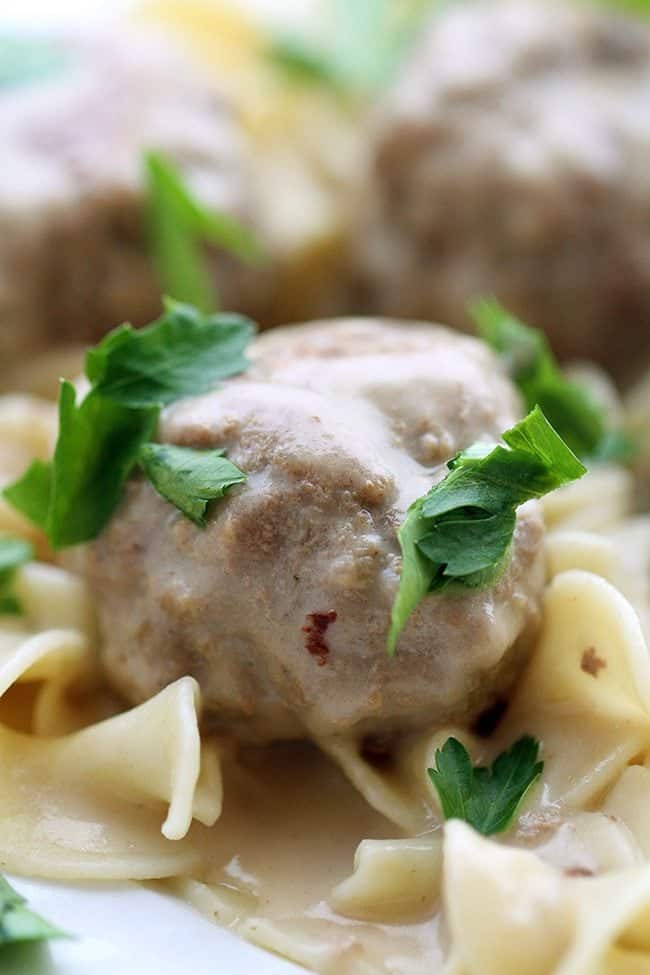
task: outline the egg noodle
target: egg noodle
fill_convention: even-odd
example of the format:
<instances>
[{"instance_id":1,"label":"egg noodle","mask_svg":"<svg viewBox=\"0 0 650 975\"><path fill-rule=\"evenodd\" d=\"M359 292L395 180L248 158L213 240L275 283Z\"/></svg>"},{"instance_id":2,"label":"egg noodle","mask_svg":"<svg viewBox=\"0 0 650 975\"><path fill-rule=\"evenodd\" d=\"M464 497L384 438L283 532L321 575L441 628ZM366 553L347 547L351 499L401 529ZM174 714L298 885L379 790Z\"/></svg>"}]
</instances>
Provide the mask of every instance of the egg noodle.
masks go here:
<instances>
[{"instance_id":1,"label":"egg noodle","mask_svg":"<svg viewBox=\"0 0 650 975\"><path fill-rule=\"evenodd\" d=\"M451 726L403 737L387 760L365 755L360 742L346 739L242 749L227 740L200 739L200 691L194 678L183 677L140 706L127 711L102 688L95 661L97 638L91 602L82 579L52 563L45 539L0 501L0 532L30 540L38 558L17 571L15 590L24 615L0 617L0 866L9 873L64 880L162 879L211 918L258 944L318 971L359 975L521 975L628 975L650 971L650 663L646 641L650 632L650 516L632 515L632 476L621 468L604 467L544 500L548 578L541 634L527 670L512 693L507 713L488 739ZM441 813L425 770L450 734L464 743L476 764L489 762L523 733L540 739L545 769L504 839L485 839L460 820L441 825ZM17 476L31 457L48 457L56 430L55 406L31 396L0 397L0 473L5 481Z\"/></svg>"}]
</instances>

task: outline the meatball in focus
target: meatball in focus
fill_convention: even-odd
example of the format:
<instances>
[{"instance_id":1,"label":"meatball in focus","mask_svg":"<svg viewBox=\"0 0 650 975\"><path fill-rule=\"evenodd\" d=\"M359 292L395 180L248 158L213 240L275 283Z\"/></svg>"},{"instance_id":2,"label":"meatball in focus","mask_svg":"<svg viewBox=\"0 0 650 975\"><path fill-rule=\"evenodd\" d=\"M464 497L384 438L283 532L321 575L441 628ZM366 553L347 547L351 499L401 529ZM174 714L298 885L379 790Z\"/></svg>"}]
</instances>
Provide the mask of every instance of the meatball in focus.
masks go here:
<instances>
[{"instance_id":1,"label":"meatball in focus","mask_svg":"<svg viewBox=\"0 0 650 975\"><path fill-rule=\"evenodd\" d=\"M395 659L386 656L387 629L402 562L396 533L410 503L444 475L446 459L477 440L494 440L520 417L519 398L490 351L478 341L432 325L358 319L296 326L266 333L252 345L252 368L208 395L182 401L164 410L159 433L161 441L200 448L222 447L249 480L211 508L206 529L199 529L160 497L143 478L132 478L120 508L103 534L84 550L84 569L97 602L103 634L103 663L110 682L132 702L139 702L184 673L198 678L209 724L249 739L397 732L446 721L468 721L508 689L525 660L538 619L543 582L542 525L536 501L520 508L509 567L497 585L486 591L427 597L406 624Z\"/></svg>"},{"instance_id":2,"label":"meatball in focus","mask_svg":"<svg viewBox=\"0 0 650 975\"><path fill-rule=\"evenodd\" d=\"M143 152L156 149L177 164L193 189L206 204L237 216L245 216L248 192L239 127L227 104L174 48L135 34L67 37L39 41L43 69L0 86L0 125L3 135L0 199L0 359L4 371L48 348L93 340L120 321L148 322L159 313L160 289L150 258L144 232ZM225 305L238 306L238 287L228 259L214 265ZM23 39L27 55L36 42Z\"/></svg>"},{"instance_id":3,"label":"meatball in focus","mask_svg":"<svg viewBox=\"0 0 650 975\"><path fill-rule=\"evenodd\" d=\"M373 174L359 244L366 302L376 313L447 321L461 327L468 325L466 303L480 295L493 294L530 324L545 329L560 357L595 358L621 377L642 368L650 353L650 183L647 178L650 137L650 29L642 22L583 5L508 1L459 4L435 19L377 116L374 129Z\"/></svg>"}]
</instances>

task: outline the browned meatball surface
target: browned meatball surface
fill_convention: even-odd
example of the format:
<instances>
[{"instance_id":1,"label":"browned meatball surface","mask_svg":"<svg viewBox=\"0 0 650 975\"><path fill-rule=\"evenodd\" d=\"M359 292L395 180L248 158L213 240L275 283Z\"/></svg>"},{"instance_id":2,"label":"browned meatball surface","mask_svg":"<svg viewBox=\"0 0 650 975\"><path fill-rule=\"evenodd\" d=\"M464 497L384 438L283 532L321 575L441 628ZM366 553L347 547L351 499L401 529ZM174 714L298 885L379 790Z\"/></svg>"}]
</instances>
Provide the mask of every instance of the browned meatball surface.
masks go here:
<instances>
[{"instance_id":1,"label":"browned meatball surface","mask_svg":"<svg viewBox=\"0 0 650 975\"><path fill-rule=\"evenodd\" d=\"M130 700L139 702L182 674L192 674L200 681L209 723L249 738L389 732L450 720L468 720L506 688L525 661L530 632L538 621L543 577L540 516L535 501L520 508L509 567L498 585L483 592L427 597L407 624L394 659L386 657L386 636L401 563L396 532L410 503L443 475L443 461L478 439L494 440L520 416L518 397L490 352L480 342L436 326L359 319L297 326L264 334L252 347L253 368L209 395L180 402L164 411L159 434L163 441L192 447L225 447L230 459L248 473L248 482L211 507L207 527L202 531L161 498L145 480L134 478L108 529L85 551L85 572L97 601L103 633L103 662L110 681Z\"/></svg>"},{"instance_id":2,"label":"browned meatball surface","mask_svg":"<svg viewBox=\"0 0 650 975\"><path fill-rule=\"evenodd\" d=\"M467 327L466 303L480 295L493 294L531 324L545 329L561 357L596 358L621 377L641 369L650 357L650 183L648 175L650 136L650 28L639 19L613 15L590 4L488 0L455 4L434 19L395 87L379 108L374 130L373 170L359 245L367 303L374 313L440 320Z\"/></svg>"},{"instance_id":3,"label":"browned meatball surface","mask_svg":"<svg viewBox=\"0 0 650 975\"><path fill-rule=\"evenodd\" d=\"M58 59L52 72L0 88L0 127L2 131L2 183L0 187L0 368L2 372L50 347L93 340L125 319L139 325L154 318L160 311L160 284L155 275L145 234L143 152L156 149L176 164L194 192L207 205L245 219L249 198L244 146L238 121L228 104L175 48L137 34L105 34L51 38L49 55ZM225 307L240 307L239 269L219 257L214 264Z\"/></svg>"}]
</instances>

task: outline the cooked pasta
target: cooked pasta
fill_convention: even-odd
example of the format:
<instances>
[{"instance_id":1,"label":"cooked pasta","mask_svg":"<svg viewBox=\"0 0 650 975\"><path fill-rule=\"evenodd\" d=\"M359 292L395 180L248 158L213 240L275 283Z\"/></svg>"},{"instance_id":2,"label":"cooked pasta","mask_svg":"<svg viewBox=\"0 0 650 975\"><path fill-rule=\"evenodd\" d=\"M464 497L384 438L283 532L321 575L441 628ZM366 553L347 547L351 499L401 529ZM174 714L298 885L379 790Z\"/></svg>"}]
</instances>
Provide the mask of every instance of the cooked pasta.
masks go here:
<instances>
[{"instance_id":1,"label":"cooked pasta","mask_svg":"<svg viewBox=\"0 0 650 975\"><path fill-rule=\"evenodd\" d=\"M18 569L13 585L24 615L0 617L0 862L6 871L56 879L169 879L171 889L210 917L252 941L318 971L347 975L491 975L620 975L650 971L650 664L644 630L649 620L650 517L632 514L632 479L619 467L596 469L577 485L564 488L545 500L547 584L541 629L534 653L501 721L489 737L452 726L405 734L386 755L367 754L363 739L324 737L314 743L240 747L199 734L200 694L195 680L183 676L145 703L128 711L102 688L96 662L97 631L91 598L81 577L52 563L46 540L2 504L0 530L30 539L40 558ZM542 741L543 778L528 794L509 833L497 840L481 836L467 824L452 820L443 826L437 794L426 776L438 749L452 735L466 746L475 764L485 764L523 733ZM29 397L0 399L0 459L5 480L16 475L29 457L47 457L55 431L54 407Z\"/></svg>"}]
</instances>

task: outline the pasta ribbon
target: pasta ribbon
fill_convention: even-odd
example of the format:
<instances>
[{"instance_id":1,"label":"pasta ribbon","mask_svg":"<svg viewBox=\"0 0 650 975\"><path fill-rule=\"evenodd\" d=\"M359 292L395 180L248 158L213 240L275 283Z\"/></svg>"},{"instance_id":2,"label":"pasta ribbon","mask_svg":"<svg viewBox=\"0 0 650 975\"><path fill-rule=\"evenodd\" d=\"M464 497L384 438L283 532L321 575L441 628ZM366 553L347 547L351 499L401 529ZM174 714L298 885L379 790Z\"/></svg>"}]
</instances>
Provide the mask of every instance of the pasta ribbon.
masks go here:
<instances>
[{"instance_id":1,"label":"pasta ribbon","mask_svg":"<svg viewBox=\"0 0 650 975\"><path fill-rule=\"evenodd\" d=\"M445 975L542 975L628 975L632 972L646 972L650 966L650 865L620 870L597 877L569 876L551 868L529 851L507 848L483 838L466 825L456 821L447 825L444 849L444 898L452 945Z\"/></svg>"},{"instance_id":2,"label":"pasta ribbon","mask_svg":"<svg viewBox=\"0 0 650 975\"><path fill-rule=\"evenodd\" d=\"M354 873L335 888L329 900L336 911L345 916L360 920L392 923L418 920L432 913L440 893L440 879L442 860L442 833L438 832L411 839L385 840L363 840L355 852Z\"/></svg>"},{"instance_id":3,"label":"pasta ribbon","mask_svg":"<svg viewBox=\"0 0 650 975\"><path fill-rule=\"evenodd\" d=\"M215 822L221 811L221 786L218 756L209 745L200 746L197 717L198 687L192 678L182 678L141 706L62 738L44 739L0 727L0 860L6 869L35 876L71 879L142 879L185 873L200 860L200 848L186 838L193 817L208 826ZM160 815L167 806L161 832Z\"/></svg>"}]
</instances>

